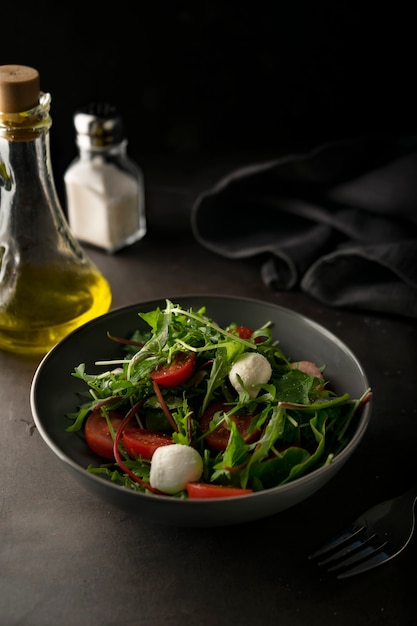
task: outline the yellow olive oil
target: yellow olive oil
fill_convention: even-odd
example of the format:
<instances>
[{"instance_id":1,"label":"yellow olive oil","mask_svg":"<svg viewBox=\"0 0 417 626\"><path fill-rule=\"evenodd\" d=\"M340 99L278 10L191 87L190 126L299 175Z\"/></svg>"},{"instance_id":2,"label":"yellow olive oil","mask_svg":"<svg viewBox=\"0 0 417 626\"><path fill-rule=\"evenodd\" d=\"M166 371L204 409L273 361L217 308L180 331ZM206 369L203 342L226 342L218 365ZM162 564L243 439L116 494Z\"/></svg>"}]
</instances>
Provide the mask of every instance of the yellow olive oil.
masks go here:
<instances>
[{"instance_id":1,"label":"yellow olive oil","mask_svg":"<svg viewBox=\"0 0 417 626\"><path fill-rule=\"evenodd\" d=\"M0 290L0 349L22 354L34 355L45 353L70 332L86 322L109 311L112 299L110 286L107 281L93 265L73 265L67 266L48 266L40 268L33 266L19 266L19 278L13 289Z\"/></svg>"}]
</instances>

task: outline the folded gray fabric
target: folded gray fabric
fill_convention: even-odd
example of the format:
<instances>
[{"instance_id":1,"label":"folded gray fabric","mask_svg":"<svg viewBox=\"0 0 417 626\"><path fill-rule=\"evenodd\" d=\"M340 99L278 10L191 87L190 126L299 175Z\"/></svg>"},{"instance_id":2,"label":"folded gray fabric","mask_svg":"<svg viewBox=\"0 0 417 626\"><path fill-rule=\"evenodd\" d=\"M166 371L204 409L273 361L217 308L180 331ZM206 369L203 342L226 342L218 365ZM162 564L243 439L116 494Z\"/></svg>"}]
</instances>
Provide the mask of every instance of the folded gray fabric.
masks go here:
<instances>
[{"instance_id":1,"label":"folded gray fabric","mask_svg":"<svg viewBox=\"0 0 417 626\"><path fill-rule=\"evenodd\" d=\"M192 209L191 222L194 235L202 245L223 256L236 259L254 257L259 261L262 280L275 290L300 289L327 305L417 317L417 138L362 137L357 139L324 145L304 155L293 155L241 168L228 175L198 197Z\"/></svg>"}]
</instances>

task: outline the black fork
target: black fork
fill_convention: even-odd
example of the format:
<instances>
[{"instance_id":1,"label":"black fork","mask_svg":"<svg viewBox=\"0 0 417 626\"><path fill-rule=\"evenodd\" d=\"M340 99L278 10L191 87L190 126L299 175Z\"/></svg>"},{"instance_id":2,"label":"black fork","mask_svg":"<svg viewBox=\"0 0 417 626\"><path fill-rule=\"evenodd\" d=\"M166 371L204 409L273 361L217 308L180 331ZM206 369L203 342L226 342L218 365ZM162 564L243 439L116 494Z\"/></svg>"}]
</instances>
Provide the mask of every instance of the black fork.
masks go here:
<instances>
[{"instance_id":1,"label":"black fork","mask_svg":"<svg viewBox=\"0 0 417 626\"><path fill-rule=\"evenodd\" d=\"M387 562L402 552L410 542L415 528L415 513L414 509L417 498L417 485L413 485L410 489L403 494L375 505L357 518L350 527L344 530L308 557L321 567L334 574L338 578L346 578L369 570Z\"/></svg>"}]
</instances>

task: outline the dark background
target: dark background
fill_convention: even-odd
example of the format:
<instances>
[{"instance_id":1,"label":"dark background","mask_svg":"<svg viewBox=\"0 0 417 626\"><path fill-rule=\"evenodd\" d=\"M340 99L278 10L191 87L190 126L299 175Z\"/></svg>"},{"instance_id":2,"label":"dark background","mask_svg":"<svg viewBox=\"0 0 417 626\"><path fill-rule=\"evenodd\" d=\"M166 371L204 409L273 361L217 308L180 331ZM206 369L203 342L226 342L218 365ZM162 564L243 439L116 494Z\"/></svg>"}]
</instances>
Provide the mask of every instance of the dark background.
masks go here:
<instances>
[{"instance_id":1,"label":"dark background","mask_svg":"<svg viewBox=\"0 0 417 626\"><path fill-rule=\"evenodd\" d=\"M53 125L51 133L52 159L57 186L60 193L65 169L76 153L72 116L76 108L93 100L112 101L122 111L129 140L129 153L141 164L156 156L179 159L232 154L279 153L289 145L318 143L364 134L413 133L416 128L416 65L414 19L399 3L382 3L294 0L246 3L213 1L187 2L174 1L132 2L117 0L109 5L88 1L34 4L28 11L9 5L2 12L0 47L0 64L29 64L40 71L42 91L51 92Z\"/></svg>"}]
</instances>

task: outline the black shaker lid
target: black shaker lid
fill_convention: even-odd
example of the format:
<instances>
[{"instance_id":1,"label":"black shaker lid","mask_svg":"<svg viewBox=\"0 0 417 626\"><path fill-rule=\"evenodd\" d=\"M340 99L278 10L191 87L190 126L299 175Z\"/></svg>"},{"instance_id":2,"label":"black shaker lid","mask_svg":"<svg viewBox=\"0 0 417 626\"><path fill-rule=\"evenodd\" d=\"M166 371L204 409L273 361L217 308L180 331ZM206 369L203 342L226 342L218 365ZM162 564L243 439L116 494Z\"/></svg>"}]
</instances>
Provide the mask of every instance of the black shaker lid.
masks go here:
<instances>
[{"instance_id":1,"label":"black shaker lid","mask_svg":"<svg viewBox=\"0 0 417 626\"><path fill-rule=\"evenodd\" d=\"M124 129L122 117L114 105L108 103L94 102L76 110L73 118L75 129L77 133L77 141L79 145L87 147L105 147L114 144L120 143L124 138Z\"/></svg>"}]
</instances>

